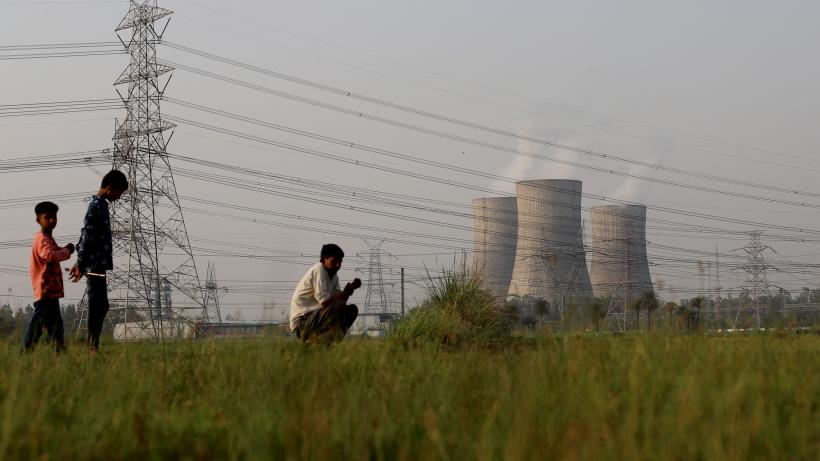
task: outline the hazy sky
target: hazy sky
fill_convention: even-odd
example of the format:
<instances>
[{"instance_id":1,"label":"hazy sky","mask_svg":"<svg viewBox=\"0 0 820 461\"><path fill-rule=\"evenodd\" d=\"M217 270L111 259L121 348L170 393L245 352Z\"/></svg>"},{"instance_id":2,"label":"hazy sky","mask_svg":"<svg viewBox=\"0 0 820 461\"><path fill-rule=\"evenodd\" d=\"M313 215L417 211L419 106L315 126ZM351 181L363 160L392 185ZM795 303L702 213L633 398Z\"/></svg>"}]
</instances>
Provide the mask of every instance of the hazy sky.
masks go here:
<instances>
[{"instance_id":1,"label":"hazy sky","mask_svg":"<svg viewBox=\"0 0 820 461\"><path fill-rule=\"evenodd\" d=\"M571 1L413 1L233 2L170 0L159 3L175 12L165 37L170 42L336 87L524 135L653 163L818 194L820 120L819 3L808 1ZM658 207L820 231L819 209L697 191L590 171L418 133L318 108L179 70L175 72L165 95L277 124L516 179L567 178L583 180L584 193L648 203L650 253L660 256L652 270L656 282L695 293L712 285L695 261L715 259L678 248L714 252L717 243L722 258L730 262L747 238L742 233L762 226L718 222L660 211ZM209 208L186 197L369 226L377 230L339 227L344 233L391 237L439 246L384 243L387 282L397 282L398 267L407 266L409 298L419 299L424 269L452 265L456 248L472 249L471 219L360 203L351 196L349 203L436 222L427 224L210 184L180 174L176 179L202 278L208 261L215 261L218 278L230 289L222 304L250 319L260 315L256 305L268 301L286 308L295 282L315 258L322 243L336 241L348 252L341 279L366 276L353 270L366 264L364 241L321 226L315 232L204 215L196 211ZM180 124L168 152L301 178L468 205L480 192L318 158ZM504 146L644 176L738 193L818 204L820 199L668 173L601 159L458 126L333 95L161 46L159 58L360 111ZM125 55L52 59L0 60L0 105L116 97L112 83L128 63ZM0 2L0 41L4 45L113 41L116 26L127 10L127 2L32 2ZM110 148L115 119L123 110L56 115L0 118L0 159ZM36 229L31 205L9 209L1 200L95 191L100 177L85 167L55 171L0 174L0 243L31 238ZM163 113L360 160L510 194L514 185L328 144L166 103ZM789 272L770 274L770 279L784 287L818 286L818 270L793 264L818 262L820 238L793 231L765 229L764 240L779 252L769 256ZM80 197L62 201L57 242L78 234L85 206ZM17 306L30 302L27 276L0 272L0 303L11 287ZM0 268L27 269L29 246L0 247ZM300 226L320 226L303 219L263 216L245 211L211 208L215 211ZM652 220L713 225L730 231L719 234L698 234ZM300 264L216 255L209 247L250 255L283 256ZM721 272L721 286L739 287L744 274L728 264ZM430 237L402 237L378 229L416 232ZM81 285L68 289L68 300L80 298ZM182 169L209 170L192 164L174 164ZM585 197L584 207L604 203ZM800 235L818 242L791 242ZM431 237L462 238L463 244ZM469 208L445 207L468 214ZM362 304L364 291L353 298Z\"/></svg>"}]
</instances>

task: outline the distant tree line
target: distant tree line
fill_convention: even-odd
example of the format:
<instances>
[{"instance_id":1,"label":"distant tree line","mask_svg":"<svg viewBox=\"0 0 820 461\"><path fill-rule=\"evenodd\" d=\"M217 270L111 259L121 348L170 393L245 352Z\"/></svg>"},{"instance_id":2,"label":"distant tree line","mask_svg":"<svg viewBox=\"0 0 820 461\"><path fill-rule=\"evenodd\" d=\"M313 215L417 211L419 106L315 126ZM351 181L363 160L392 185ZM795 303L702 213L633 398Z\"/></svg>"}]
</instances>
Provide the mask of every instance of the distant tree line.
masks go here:
<instances>
[{"instance_id":1,"label":"distant tree line","mask_svg":"<svg viewBox=\"0 0 820 461\"><path fill-rule=\"evenodd\" d=\"M731 328L738 324L742 326L752 326L750 318L756 306L760 306L762 326L777 327L818 326L820 308L810 306L820 304L820 289L803 288L794 294L782 289L770 290L754 299L748 290L743 290L739 295L719 298L700 296L676 301L662 301L654 291L648 291L627 300L595 297L558 299L551 300L524 296L508 299L503 310L512 313L513 321L521 328L533 330L547 328L553 330L570 330L587 329L600 331L609 327L604 322L610 309L618 313L627 312L618 320L629 330L650 330L654 329L695 330L702 328ZM786 309L787 305L808 305L806 309L800 310Z\"/></svg>"},{"instance_id":2,"label":"distant tree line","mask_svg":"<svg viewBox=\"0 0 820 461\"><path fill-rule=\"evenodd\" d=\"M34 309L31 304L13 310L7 303L0 305L0 338L12 341L20 340L33 315ZM75 322L77 318L77 306L74 304L61 305L61 314L63 319L66 336L70 336ZM109 321L105 323L104 331L109 334L111 333L111 326Z\"/></svg>"}]
</instances>

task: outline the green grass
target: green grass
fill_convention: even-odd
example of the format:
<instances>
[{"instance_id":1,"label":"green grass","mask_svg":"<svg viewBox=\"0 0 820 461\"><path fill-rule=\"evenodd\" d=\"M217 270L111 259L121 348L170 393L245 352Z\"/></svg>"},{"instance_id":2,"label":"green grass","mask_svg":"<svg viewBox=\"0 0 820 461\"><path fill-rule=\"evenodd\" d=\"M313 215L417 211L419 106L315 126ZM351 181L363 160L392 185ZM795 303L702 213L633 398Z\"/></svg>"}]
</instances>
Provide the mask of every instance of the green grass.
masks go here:
<instances>
[{"instance_id":1,"label":"green grass","mask_svg":"<svg viewBox=\"0 0 820 461\"><path fill-rule=\"evenodd\" d=\"M509 341L510 321L497 306L491 294L483 289L480 278L475 274L466 271L454 270L443 270L439 276L429 278L427 289L427 300L419 307L414 309L391 330L391 340L404 345L433 344L457 347L471 346L496 347Z\"/></svg>"},{"instance_id":2,"label":"green grass","mask_svg":"<svg viewBox=\"0 0 820 461\"><path fill-rule=\"evenodd\" d=\"M402 346L386 340L349 340L331 347L305 348L293 341L277 339L183 342L167 344L107 345L96 358L77 345L60 357L43 348L21 357L14 346L0 346L0 459L143 459L150 458L215 459L816 459L820 445L820 337L813 335L722 337L660 335L595 336L560 336L541 338L533 344L494 350Z\"/></svg>"}]
</instances>

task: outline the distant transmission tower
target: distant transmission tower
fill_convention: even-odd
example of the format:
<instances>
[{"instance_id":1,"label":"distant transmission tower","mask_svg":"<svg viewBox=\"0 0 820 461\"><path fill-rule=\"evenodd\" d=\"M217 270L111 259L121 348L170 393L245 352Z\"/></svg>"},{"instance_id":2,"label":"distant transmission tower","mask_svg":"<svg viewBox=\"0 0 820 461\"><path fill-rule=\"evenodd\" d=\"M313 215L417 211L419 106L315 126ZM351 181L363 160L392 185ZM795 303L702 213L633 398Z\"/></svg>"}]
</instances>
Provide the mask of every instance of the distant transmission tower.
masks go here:
<instances>
[{"instance_id":1,"label":"distant transmission tower","mask_svg":"<svg viewBox=\"0 0 820 461\"><path fill-rule=\"evenodd\" d=\"M741 267L746 273L746 286L751 292L754 323L758 329L761 328L760 302L759 297L764 292L768 292L769 284L767 277L767 271L773 267L766 262L764 252L771 249L770 247L762 244L761 237L761 232L755 231L751 233L749 242L745 247L738 249L745 252L747 256L745 264ZM738 327L739 321L741 314L745 309L741 306L737 312L734 324L734 328Z\"/></svg>"},{"instance_id":2,"label":"distant transmission tower","mask_svg":"<svg viewBox=\"0 0 820 461\"><path fill-rule=\"evenodd\" d=\"M364 240L370 249L366 253L369 262L367 268L358 268L367 271L367 277L365 283L366 291L363 312L370 315L363 316L364 329L367 329L368 322L368 318L375 315L388 313L388 302L389 296L385 289L385 285L383 275L383 265L381 259L383 255L391 256L380 248L385 240L381 240L376 243Z\"/></svg>"},{"instance_id":3,"label":"distant transmission tower","mask_svg":"<svg viewBox=\"0 0 820 461\"><path fill-rule=\"evenodd\" d=\"M582 221L580 234L574 247L558 247L542 256L550 285L550 291L553 295L551 300L552 306L557 307L561 326L563 329L566 313L566 294L578 290L580 283L580 273L586 261L587 246L584 241L584 225ZM572 262L568 269L562 273L557 266L557 260L567 260Z\"/></svg>"},{"instance_id":4,"label":"distant transmission tower","mask_svg":"<svg viewBox=\"0 0 820 461\"><path fill-rule=\"evenodd\" d=\"M614 238L609 240L623 243L619 247L619 258L622 265L619 272L618 282L612 291L609 297L609 303L605 319L605 323L612 331L625 331L631 326L629 314L631 307L633 297L635 293L634 285L639 281L634 278L634 275L630 269L636 265L636 258L633 251L631 256L630 248L636 246L634 237L625 237L623 238ZM626 223L627 235L632 235L631 226L631 222ZM640 319L636 319L635 327Z\"/></svg>"},{"instance_id":5,"label":"distant transmission tower","mask_svg":"<svg viewBox=\"0 0 820 461\"><path fill-rule=\"evenodd\" d=\"M217 305L209 306L199 279L166 149L168 139L164 134L176 126L161 117L160 104L173 67L157 63L156 49L171 18L157 31L156 22L171 15L172 11L158 7L155 1L131 0L129 11L115 30L130 57L130 63L115 82L114 86L127 85L125 96L117 90L127 110L126 118L116 126L112 159L113 168L122 170L129 179L129 190L111 206L115 267L108 277L109 297L112 311L121 310L117 318L126 320L126 327L143 330L138 334L160 340L179 331L181 323L195 324L208 321L221 321ZM172 306L163 295L167 291L166 283L186 298L186 302ZM84 329L85 307L84 302L76 329ZM131 30L130 38L126 41L118 34Z\"/></svg>"},{"instance_id":6,"label":"distant transmission tower","mask_svg":"<svg viewBox=\"0 0 820 461\"><path fill-rule=\"evenodd\" d=\"M209 262L207 271L207 275L205 287L205 298L204 303L208 311L214 313L216 317L215 321L221 322L220 295L215 273L215 267L213 263Z\"/></svg>"}]
</instances>

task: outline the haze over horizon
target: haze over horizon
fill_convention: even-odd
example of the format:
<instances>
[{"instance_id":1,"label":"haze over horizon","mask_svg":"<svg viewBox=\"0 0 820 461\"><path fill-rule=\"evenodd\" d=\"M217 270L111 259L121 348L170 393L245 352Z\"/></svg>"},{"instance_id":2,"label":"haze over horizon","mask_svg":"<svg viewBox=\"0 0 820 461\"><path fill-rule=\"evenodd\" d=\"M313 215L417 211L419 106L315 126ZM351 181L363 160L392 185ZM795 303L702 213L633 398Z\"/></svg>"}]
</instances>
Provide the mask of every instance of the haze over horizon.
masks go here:
<instances>
[{"instance_id":1,"label":"haze over horizon","mask_svg":"<svg viewBox=\"0 0 820 461\"><path fill-rule=\"evenodd\" d=\"M469 201L485 195L514 195L514 180L560 178L583 180L584 208L616 200L648 204L650 261L661 295L672 300L707 292L715 283L715 249L721 260L720 284L726 291L743 285L742 251L751 230L762 230L764 243L772 247L770 281L789 290L820 286L820 201L816 178L819 172L820 63L815 59L820 5L815 2L693 1L671 5L648 1L520 2L424 1L401 4L371 1L290 3L168 0L158 4L174 11L158 59L178 65L163 101L163 114L180 121L169 147L170 154L324 183L414 196L419 209L409 210L338 196L349 207L323 205L326 195L287 197L283 190L249 191L204 180L205 166L174 159L175 177L202 280L208 261L215 261L218 281L229 290L222 301L228 313L257 319L265 302L287 309L293 286L326 242L336 242L348 253L340 278L365 277L367 244L358 236L385 237L386 281L397 297L398 268L407 268L409 306L422 299L427 271L451 265L473 248ZM104 167L15 172L1 169L3 160L111 148L115 118L125 115L122 109L13 117L13 104L117 98L112 84L129 62L125 54L38 59L8 59L22 51L0 50L3 77L0 164L0 302L22 307L32 301L27 272L31 237L37 229L31 208L43 197L56 196L61 209L55 236L60 245L77 239L85 206L82 198L94 192ZM128 9L127 1L37 1L0 3L0 33L6 46L118 41L113 31ZM433 113L516 134L493 133L377 105L207 59L185 47ZM426 164L307 138L193 108L190 102L270 123L421 158ZM272 91L292 93L336 106L446 133L450 140L272 95ZM201 128L203 124L330 153L355 162L344 163ZM599 171L457 141L452 136L466 137L502 147L596 167ZM67 284L65 305L81 297L83 285ZM430 165L441 162L483 172L484 177ZM314 219L354 223L357 227L325 228ZM257 90L229 83L228 78L255 84ZM720 232L695 231L691 225L721 228ZM535 139L580 148L575 150L545 145ZM245 181L259 180L228 171L219 172ZM682 175L646 164L699 173ZM203 71L217 73L221 80L202 76ZM272 217L247 208L279 213ZM363 291L351 300L362 304ZM237 221L213 213L242 217ZM435 205L448 213L430 212Z\"/></svg>"}]
</instances>

